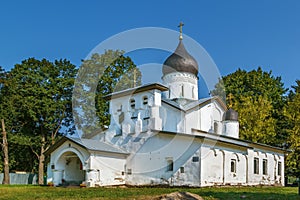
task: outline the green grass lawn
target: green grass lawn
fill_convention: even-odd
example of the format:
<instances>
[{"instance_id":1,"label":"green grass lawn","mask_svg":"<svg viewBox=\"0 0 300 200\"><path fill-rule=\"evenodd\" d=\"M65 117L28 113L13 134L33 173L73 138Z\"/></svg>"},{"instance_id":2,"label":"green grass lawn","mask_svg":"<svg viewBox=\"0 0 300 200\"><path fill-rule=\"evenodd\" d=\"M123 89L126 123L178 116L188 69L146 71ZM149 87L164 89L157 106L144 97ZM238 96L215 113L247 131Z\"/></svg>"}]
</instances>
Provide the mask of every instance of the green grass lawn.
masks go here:
<instances>
[{"instance_id":1,"label":"green grass lawn","mask_svg":"<svg viewBox=\"0 0 300 200\"><path fill-rule=\"evenodd\" d=\"M58 187L36 186L8 186L0 185L0 199L11 200L27 200L31 199L46 200L81 199L87 199L91 200L106 199L139 199L148 200L152 197L178 191L183 191L198 194L207 200L220 199L255 199L273 200L278 199L282 200L289 199L300 199L297 192L299 188L293 187L223 187L201 188L152 188L148 187L134 188L136 187L128 188L66 188Z\"/></svg>"}]
</instances>

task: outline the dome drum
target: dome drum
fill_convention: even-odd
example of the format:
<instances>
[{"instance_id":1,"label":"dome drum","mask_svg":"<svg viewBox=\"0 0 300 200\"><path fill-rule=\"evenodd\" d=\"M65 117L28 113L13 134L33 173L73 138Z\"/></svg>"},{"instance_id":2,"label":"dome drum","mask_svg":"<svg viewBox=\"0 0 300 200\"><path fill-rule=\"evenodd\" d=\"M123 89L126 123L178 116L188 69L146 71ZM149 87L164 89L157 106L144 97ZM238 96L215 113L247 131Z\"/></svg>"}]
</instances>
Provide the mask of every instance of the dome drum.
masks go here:
<instances>
[{"instance_id":1,"label":"dome drum","mask_svg":"<svg viewBox=\"0 0 300 200\"><path fill-rule=\"evenodd\" d=\"M231 108L225 112L223 116L224 121L238 121L238 112L237 112Z\"/></svg>"}]
</instances>

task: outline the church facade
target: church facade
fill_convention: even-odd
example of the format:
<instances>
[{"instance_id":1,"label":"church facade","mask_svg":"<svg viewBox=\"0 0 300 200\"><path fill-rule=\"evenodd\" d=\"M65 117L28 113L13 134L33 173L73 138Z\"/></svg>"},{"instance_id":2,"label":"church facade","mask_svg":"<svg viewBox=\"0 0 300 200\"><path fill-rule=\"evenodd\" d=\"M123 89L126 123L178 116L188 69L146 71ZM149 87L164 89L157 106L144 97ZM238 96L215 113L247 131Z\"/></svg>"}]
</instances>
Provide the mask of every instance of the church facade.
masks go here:
<instances>
[{"instance_id":1,"label":"church facade","mask_svg":"<svg viewBox=\"0 0 300 200\"><path fill-rule=\"evenodd\" d=\"M110 94L106 98L110 103L111 122L108 129L103 132L88 138L79 138L65 137L60 140L46 152L51 157L47 172L48 181L57 186L66 183L82 183L89 187L115 185L160 185L200 187L218 185L284 185L284 153L282 149L262 144L255 143L239 139L239 132L238 113L232 109L228 109L219 97L210 97L198 100L198 65L195 59L189 54L180 38L178 46L174 53L167 58L162 67L163 76L162 83L154 83Z\"/></svg>"}]
</instances>

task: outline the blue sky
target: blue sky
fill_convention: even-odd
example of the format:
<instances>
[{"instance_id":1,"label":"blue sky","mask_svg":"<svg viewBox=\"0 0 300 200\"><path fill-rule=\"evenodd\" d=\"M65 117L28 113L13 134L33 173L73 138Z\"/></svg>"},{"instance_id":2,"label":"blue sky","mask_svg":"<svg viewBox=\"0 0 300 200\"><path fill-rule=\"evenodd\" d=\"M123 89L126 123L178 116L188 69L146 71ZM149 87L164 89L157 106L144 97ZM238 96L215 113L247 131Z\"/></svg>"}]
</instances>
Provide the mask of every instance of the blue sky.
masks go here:
<instances>
[{"instance_id":1,"label":"blue sky","mask_svg":"<svg viewBox=\"0 0 300 200\"><path fill-rule=\"evenodd\" d=\"M13 0L0 2L0 65L8 70L16 64L29 57L44 58L51 60L65 58L78 66L91 50L101 42L111 36L130 29L144 27L161 27L174 30L178 30L177 26L180 21L184 22L184 33L195 40L203 46L217 65L222 75L226 75L235 71L239 68L247 70L256 69L259 65L266 71L272 70L274 76L281 76L286 87L293 85L300 76L300 1L294 0L283 1L279 0L262 0L248 1L240 0L180 1L176 0L130 1L104 1L92 0L88 1L70 0L61 0L41 1L36 0L18 1ZM137 54L133 59L137 64L143 64L147 62L153 62L162 63L167 55L155 56L145 59L146 55Z\"/></svg>"}]
</instances>

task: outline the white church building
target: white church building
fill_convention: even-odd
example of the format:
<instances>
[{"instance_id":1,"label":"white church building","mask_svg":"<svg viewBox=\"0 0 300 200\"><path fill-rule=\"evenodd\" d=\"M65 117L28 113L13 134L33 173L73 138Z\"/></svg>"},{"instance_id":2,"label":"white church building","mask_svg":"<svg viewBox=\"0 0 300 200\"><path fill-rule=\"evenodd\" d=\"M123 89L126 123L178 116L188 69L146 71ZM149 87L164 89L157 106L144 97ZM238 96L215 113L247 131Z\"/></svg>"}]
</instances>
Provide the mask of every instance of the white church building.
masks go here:
<instances>
[{"instance_id":1,"label":"white church building","mask_svg":"<svg viewBox=\"0 0 300 200\"><path fill-rule=\"evenodd\" d=\"M45 153L51 156L47 171L48 179L56 186L67 183L84 184L89 187L117 185L160 185L200 187L218 185L284 185L284 153L282 149L239 139L239 132L238 113L232 109L228 109L222 100L218 97L213 97L198 99L198 65L196 61L187 51L181 37L178 46L174 53L167 58L162 67L162 84L154 83L110 94L106 98L110 104L111 121L107 130L89 138L81 138L63 137Z\"/></svg>"}]
</instances>

